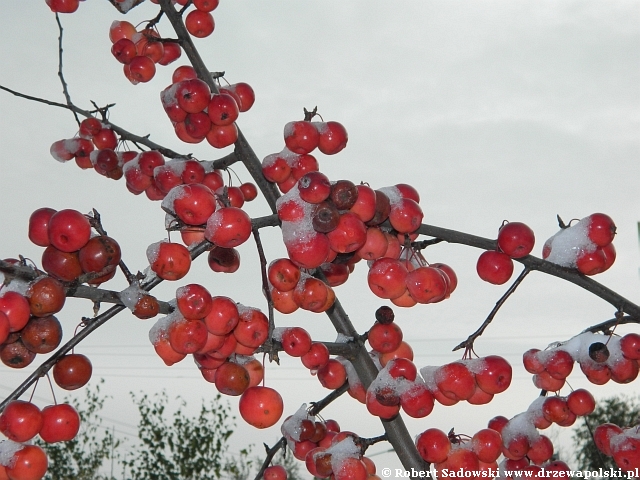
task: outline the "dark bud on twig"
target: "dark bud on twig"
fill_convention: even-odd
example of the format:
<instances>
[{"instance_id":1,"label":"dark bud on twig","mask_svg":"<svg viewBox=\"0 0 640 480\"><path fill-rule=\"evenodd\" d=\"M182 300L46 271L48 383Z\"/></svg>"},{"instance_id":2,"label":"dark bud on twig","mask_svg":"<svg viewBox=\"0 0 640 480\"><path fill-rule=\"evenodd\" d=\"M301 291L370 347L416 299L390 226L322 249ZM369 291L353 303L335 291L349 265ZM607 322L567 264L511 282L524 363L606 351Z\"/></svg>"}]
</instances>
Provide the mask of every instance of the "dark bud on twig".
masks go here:
<instances>
[{"instance_id":1,"label":"dark bud on twig","mask_svg":"<svg viewBox=\"0 0 640 480\"><path fill-rule=\"evenodd\" d=\"M602 363L606 362L610 355L610 353L607 347L604 343L600 342L595 342L589 346L589 355L591 359L598 363Z\"/></svg>"},{"instance_id":2,"label":"dark bud on twig","mask_svg":"<svg viewBox=\"0 0 640 480\"><path fill-rule=\"evenodd\" d=\"M377 309L375 313L375 317L378 322L382 324L389 324L394 321L395 315L393 311L390 307L386 306L382 306Z\"/></svg>"},{"instance_id":3,"label":"dark bud on twig","mask_svg":"<svg viewBox=\"0 0 640 480\"><path fill-rule=\"evenodd\" d=\"M312 219L312 224L315 231L322 233L327 233L335 230L338 224L340 216L338 209L332 204L328 202L322 202L316 206Z\"/></svg>"},{"instance_id":4,"label":"dark bud on twig","mask_svg":"<svg viewBox=\"0 0 640 480\"><path fill-rule=\"evenodd\" d=\"M382 192L377 190L375 191L376 197L376 212L374 216L367 224L369 226L375 226L380 224L387 220L390 212L390 202L388 197Z\"/></svg>"},{"instance_id":5,"label":"dark bud on twig","mask_svg":"<svg viewBox=\"0 0 640 480\"><path fill-rule=\"evenodd\" d=\"M358 191L356 186L350 180L338 180L332 187L330 197L338 210L348 210L356 203L358 196Z\"/></svg>"}]
</instances>

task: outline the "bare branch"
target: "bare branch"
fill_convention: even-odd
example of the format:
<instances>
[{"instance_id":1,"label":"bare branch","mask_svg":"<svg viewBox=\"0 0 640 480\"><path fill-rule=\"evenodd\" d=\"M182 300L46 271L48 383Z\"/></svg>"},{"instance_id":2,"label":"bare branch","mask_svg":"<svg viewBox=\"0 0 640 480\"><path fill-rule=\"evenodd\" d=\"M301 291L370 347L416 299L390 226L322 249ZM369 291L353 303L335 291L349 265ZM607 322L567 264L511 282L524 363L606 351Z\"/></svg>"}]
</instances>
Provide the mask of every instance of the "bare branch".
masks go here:
<instances>
[{"instance_id":1,"label":"bare branch","mask_svg":"<svg viewBox=\"0 0 640 480\"><path fill-rule=\"evenodd\" d=\"M59 60L58 75L62 84L63 92L67 102L67 105L73 105L70 95L68 91L68 86L65 80L63 73L63 49L62 45L63 33L63 28L60 21L58 13L56 12L55 16L57 24L59 29L58 46L58 56ZM80 125L80 121L76 112L73 112L74 117L79 127Z\"/></svg>"},{"instance_id":2,"label":"bare branch","mask_svg":"<svg viewBox=\"0 0 640 480\"><path fill-rule=\"evenodd\" d=\"M156 150L166 157L173 158L186 158L187 156L174 151L149 140L148 136L138 136L107 120L108 125L112 129L123 139L144 145L151 149ZM74 105L67 105L60 103L25 94L0 85L0 89L18 97L56 107L67 109L72 111L87 118L93 117L93 112L81 109Z\"/></svg>"},{"instance_id":3,"label":"bare branch","mask_svg":"<svg viewBox=\"0 0 640 480\"><path fill-rule=\"evenodd\" d=\"M495 306L480 327L464 341L457 345L452 351L458 350L462 348L468 349L472 349L475 340L482 335L484 331L492 321L501 307L522 282L530 271L529 269L525 267L518 277L501 298L497 301Z\"/></svg>"},{"instance_id":4,"label":"bare branch","mask_svg":"<svg viewBox=\"0 0 640 480\"><path fill-rule=\"evenodd\" d=\"M269 356L270 363L274 361L279 364L278 352L279 351L273 348L273 332L275 328L274 311L273 301L271 296L267 274L267 261L262 244L258 228L253 226L252 231L258 252L260 261L262 284L262 291L264 296L267 301L268 309L269 326L267 344L267 352Z\"/></svg>"},{"instance_id":5,"label":"bare branch","mask_svg":"<svg viewBox=\"0 0 640 480\"><path fill-rule=\"evenodd\" d=\"M606 335L610 335L612 333L611 329L617 325L635 323L640 324L640 317L628 316L623 316L620 318L615 318L602 322L598 324L585 329L582 333L589 332L595 333L601 331Z\"/></svg>"},{"instance_id":6,"label":"bare branch","mask_svg":"<svg viewBox=\"0 0 640 480\"><path fill-rule=\"evenodd\" d=\"M265 449L267 454L265 459L262 465L255 478L255 480L262 480L264 472L269 466L273 458L280 449L285 450L287 446L287 442L284 436L272 447L268 447L268 445L264 444Z\"/></svg>"},{"instance_id":7,"label":"bare branch","mask_svg":"<svg viewBox=\"0 0 640 480\"><path fill-rule=\"evenodd\" d=\"M162 9L171 23L177 35L181 42L182 47L197 73L199 78L208 84L212 92L218 93L219 89L212 77L209 70L204 63L193 43L191 37L187 31L182 19L181 13L177 12L170 0L159 0ZM275 185L267 181L264 177L262 173L261 163L239 128L238 129L238 139L235 145L235 152L237 157L245 166L265 197L273 213L276 213L276 201L280 195Z\"/></svg>"}]
</instances>

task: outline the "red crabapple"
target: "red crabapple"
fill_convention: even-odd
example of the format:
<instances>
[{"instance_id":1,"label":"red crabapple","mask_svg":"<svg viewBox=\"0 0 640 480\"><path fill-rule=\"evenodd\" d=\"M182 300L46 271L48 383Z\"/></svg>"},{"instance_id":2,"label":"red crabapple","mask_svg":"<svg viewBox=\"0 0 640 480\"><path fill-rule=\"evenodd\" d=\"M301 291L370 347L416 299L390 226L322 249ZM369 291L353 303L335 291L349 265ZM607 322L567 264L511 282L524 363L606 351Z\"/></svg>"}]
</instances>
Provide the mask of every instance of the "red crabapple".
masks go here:
<instances>
[{"instance_id":1,"label":"red crabapple","mask_svg":"<svg viewBox=\"0 0 640 480\"><path fill-rule=\"evenodd\" d=\"M308 154L318 146L319 134L315 127L311 122L305 121L297 121L287 123L284 128L284 138L287 148L294 153L303 154Z\"/></svg>"},{"instance_id":2,"label":"red crabapple","mask_svg":"<svg viewBox=\"0 0 640 480\"><path fill-rule=\"evenodd\" d=\"M48 233L50 244L62 251L67 253L76 251L83 247L89 241L91 234L91 226L87 217L76 210L66 209L55 213L50 217L48 225Z\"/></svg>"},{"instance_id":3,"label":"red crabapple","mask_svg":"<svg viewBox=\"0 0 640 480\"><path fill-rule=\"evenodd\" d=\"M278 422L281 417L284 407L282 398L278 392L268 387L257 386L248 388L242 395L239 404L239 410L242 417L249 424L257 428L267 428Z\"/></svg>"},{"instance_id":4,"label":"red crabapple","mask_svg":"<svg viewBox=\"0 0 640 480\"><path fill-rule=\"evenodd\" d=\"M203 38L209 36L214 31L215 25L213 17L209 12L196 9L189 12L185 19L185 26L191 35L198 38Z\"/></svg>"},{"instance_id":5,"label":"red crabapple","mask_svg":"<svg viewBox=\"0 0 640 480\"><path fill-rule=\"evenodd\" d=\"M510 278L513 272L514 267L513 262L509 256L504 253L495 251L486 251L480 255L476 267L477 272L481 279L488 282L497 285L505 284Z\"/></svg>"},{"instance_id":6,"label":"red crabapple","mask_svg":"<svg viewBox=\"0 0 640 480\"><path fill-rule=\"evenodd\" d=\"M497 243L500 250L512 258L521 258L529 254L533 248L535 241L534 232L528 226L523 223L517 222L510 222L502 226L499 231Z\"/></svg>"}]
</instances>

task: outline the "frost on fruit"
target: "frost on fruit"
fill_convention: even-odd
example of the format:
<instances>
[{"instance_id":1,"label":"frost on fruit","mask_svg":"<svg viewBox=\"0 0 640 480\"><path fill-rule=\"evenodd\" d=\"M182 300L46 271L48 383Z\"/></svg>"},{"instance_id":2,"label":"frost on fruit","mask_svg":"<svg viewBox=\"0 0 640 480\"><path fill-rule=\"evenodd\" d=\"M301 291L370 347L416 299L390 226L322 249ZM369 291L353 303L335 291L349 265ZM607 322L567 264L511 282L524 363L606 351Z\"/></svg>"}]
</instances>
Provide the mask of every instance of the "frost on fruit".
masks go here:
<instances>
[{"instance_id":1,"label":"frost on fruit","mask_svg":"<svg viewBox=\"0 0 640 480\"><path fill-rule=\"evenodd\" d=\"M501 434L503 441L503 445L507 446L515 439L522 436L526 438L530 444L536 441L540 435L533 423L535 413L529 410L526 412L520 413L508 421L503 428Z\"/></svg>"},{"instance_id":2,"label":"frost on fruit","mask_svg":"<svg viewBox=\"0 0 640 480\"><path fill-rule=\"evenodd\" d=\"M477 358L473 359L463 360L461 361L472 374L480 374L484 371L486 367L486 363L483 358Z\"/></svg>"},{"instance_id":3,"label":"frost on fruit","mask_svg":"<svg viewBox=\"0 0 640 480\"><path fill-rule=\"evenodd\" d=\"M15 453L22 449L24 445L21 443L16 442L7 439L7 440L0 441L0 465L6 466L10 465Z\"/></svg>"},{"instance_id":4,"label":"frost on fruit","mask_svg":"<svg viewBox=\"0 0 640 480\"><path fill-rule=\"evenodd\" d=\"M134 310L138 302L146 292L140 288L138 283L134 282L128 287L119 293L119 297L123 304L132 311Z\"/></svg>"},{"instance_id":5,"label":"frost on fruit","mask_svg":"<svg viewBox=\"0 0 640 480\"><path fill-rule=\"evenodd\" d=\"M339 470L342 463L348 458L361 458L361 448L355 442L353 437L347 436L341 441L331 445L330 447L325 450L325 453L331 454L331 465L334 472Z\"/></svg>"},{"instance_id":6,"label":"frost on fruit","mask_svg":"<svg viewBox=\"0 0 640 480\"><path fill-rule=\"evenodd\" d=\"M162 338L168 334L168 330L172 323L181 319L182 317L178 309L168 315L157 320L155 324L151 328L149 332L149 339L152 345L156 345Z\"/></svg>"},{"instance_id":7,"label":"frost on fruit","mask_svg":"<svg viewBox=\"0 0 640 480\"><path fill-rule=\"evenodd\" d=\"M537 354L539 360L544 365L556 350L563 350L570 354L574 360L582 364L590 364L594 363L589 354L589 348L591 344L598 342L606 344L610 354L608 359L600 364L611 367L624 359L620 346L620 337L614 336L609 337L601 334L597 334L589 332L585 332L576 336L556 347L542 351Z\"/></svg>"},{"instance_id":8,"label":"frost on fruit","mask_svg":"<svg viewBox=\"0 0 640 480\"><path fill-rule=\"evenodd\" d=\"M164 172L170 171L170 172L174 173L177 177L181 177L182 173L183 173L186 166L186 161L181 159L173 159L163 164L156 166L153 173L154 178L156 178Z\"/></svg>"},{"instance_id":9,"label":"frost on fruit","mask_svg":"<svg viewBox=\"0 0 640 480\"><path fill-rule=\"evenodd\" d=\"M403 197L402 196L399 189L395 186L388 187L384 187L377 190L382 191L388 198L391 206L398 205L396 204L400 203Z\"/></svg>"},{"instance_id":10,"label":"frost on fruit","mask_svg":"<svg viewBox=\"0 0 640 480\"><path fill-rule=\"evenodd\" d=\"M282 342L282 338L284 334L287 330L291 328L292 327L275 327L273 330L272 336L271 338L276 341L281 342Z\"/></svg>"},{"instance_id":11,"label":"frost on fruit","mask_svg":"<svg viewBox=\"0 0 640 480\"><path fill-rule=\"evenodd\" d=\"M5 279L4 275L0 273L0 285L3 285L0 291L0 297L2 297L8 292L12 291L26 297L30 286L30 283L15 277L8 282L10 283L4 284ZM35 280L38 280L46 276L42 276Z\"/></svg>"},{"instance_id":12,"label":"frost on fruit","mask_svg":"<svg viewBox=\"0 0 640 480\"><path fill-rule=\"evenodd\" d=\"M176 93L178 88L179 83L175 83L163 90L160 95L161 97L161 102L164 107L174 107L178 104L177 97Z\"/></svg>"},{"instance_id":13,"label":"frost on fruit","mask_svg":"<svg viewBox=\"0 0 640 480\"><path fill-rule=\"evenodd\" d=\"M428 389L432 392L438 390L436 379L436 373L439 367L435 366L425 366L419 370L420 374L422 377Z\"/></svg>"},{"instance_id":14,"label":"frost on fruit","mask_svg":"<svg viewBox=\"0 0 640 480\"><path fill-rule=\"evenodd\" d=\"M302 433L302 420L309 420L314 421L315 417L309 415L307 409L307 404L303 403L296 413L282 423L281 432L286 439L291 444L291 440L298 442L300 441L300 437ZM295 445L290 445L292 452L295 447Z\"/></svg>"},{"instance_id":15,"label":"frost on fruit","mask_svg":"<svg viewBox=\"0 0 640 480\"><path fill-rule=\"evenodd\" d=\"M406 379L402 377L395 378L389 373L389 369L393 362L389 362L378 374L375 380L369 385L368 392L375 392L383 390L391 391L397 396L399 397L413 386L415 382Z\"/></svg>"},{"instance_id":16,"label":"frost on fruit","mask_svg":"<svg viewBox=\"0 0 640 480\"><path fill-rule=\"evenodd\" d=\"M173 187L165 197L162 201L161 206L163 210L168 211L175 212L174 204L175 200L183 198L188 195L185 189L185 185L181 184Z\"/></svg>"},{"instance_id":17,"label":"frost on fruit","mask_svg":"<svg viewBox=\"0 0 640 480\"><path fill-rule=\"evenodd\" d=\"M166 243L169 241L166 239L152 244L147 247L146 253L148 261L150 264L154 264L158 258L160 247L162 243Z\"/></svg>"},{"instance_id":18,"label":"frost on fruit","mask_svg":"<svg viewBox=\"0 0 640 480\"><path fill-rule=\"evenodd\" d=\"M355 368L351 362L347 359L338 355L335 360L339 361L344 367L346 372L348 384L351 389L355 389L363 384L359 377Z\"/></svg>"},{"instance_id":19,"label":"frost on fruit","mask_svg":"<svg viewBox=\"0 0 640 480\"><path fill-rule=\"evenodd\" d=\"M589 216L581 220L572 226L561 230L545 242L545 248L551 248L546 260L564 267L575 268L577 259L580 254L584 252L588 253L596 250L596 245L589 239L588 235L589 225L591 221Z\"/></svg>"}]
</instances>

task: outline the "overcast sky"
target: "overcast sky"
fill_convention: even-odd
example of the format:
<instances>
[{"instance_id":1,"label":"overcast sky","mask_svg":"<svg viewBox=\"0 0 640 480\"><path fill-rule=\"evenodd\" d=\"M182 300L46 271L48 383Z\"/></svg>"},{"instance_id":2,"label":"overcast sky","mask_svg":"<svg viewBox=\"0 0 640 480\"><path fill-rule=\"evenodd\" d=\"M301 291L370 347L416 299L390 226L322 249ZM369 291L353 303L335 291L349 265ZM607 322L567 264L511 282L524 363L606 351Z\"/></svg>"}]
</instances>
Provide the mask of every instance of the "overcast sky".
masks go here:
<instances>
[{"instance_id":1,"label":"overcast sky","mask_svg":"<svg viewBox=\"0 0 640 480\"><path fill-rule=\"evenodd\" d=\"M194 41L210 71L226 71L229 82L246 81L256 90L256 104L237 121L260 158L283 149L283 124L302 117L302 109L317 106L324 119L342 122L349 132L349 146L334 158L318 154L321 170L333 180L365 181L376 188L402 182L412 184L421 192L424 222L493 238L504 219L526 222L536 231L535 254L539 256L545 239L557 232L556 213L566 220L604 211L616 221L618 260L611 270L595 278L633 301L639 299L637 220L639 221L640 3L632 1L490 1L320 2L223 0L214 14L217 26L211 37ZM21 254L39 263L42 249L28 243L26 228L30 212L41 207L99 210L108 233L119 241L130 269L145 269L145 246L165 237L160 205L128 193L124 184L52 159L48 149L53 141L72 137L78 129L70 113L0 93L0 168L4 205L0 212L0 255L11 258ZM523 351L567 339L589 326L613 317L612 306L558 279L533 272L503 308L475 348L478 355L501 354L514 364L513 387L485 407L436 407L428 418L408 423L412 436L432 426L471 435L497 414L510 417L525 410L538 393L520 363ZM74 102L82 108L116 102L110 117L114 123L176 150L209 160L224 155L205 144L194 146L179 143L160 105L158 92L168 85L175 65L160 68L150 84L131 86L111 55L107 29L114 19L126 19L135 24L154 17L158 8L148 2L123 17L104 0L83 3L75 14L63 16L65 73ZM183 395L195 412L202 399L216 395L215 387L205 382L189 360L167 369L155 355L146 337L153 320L144 322L126 313L110 321L76 350L91 357L95 379L104 378L112 399L107 403L105 425L135 436L136 410L127 392L160 391ZM396 311L398 322L416 352L417 366L440 365L460 357L449 350L477 328L506 288L483 284L474 271L479 250L441 243L425 251L427 261L449 263L459 275L459 289L445 302ZM0 84L36 96L63 102L57 71L57 25L44 2L4 2L0 23L6 40L0 54ZM254 244L240 246L242 266L235 275L212 274L201 260L183 282L165 283L154 292L167 301L183 283L200 282L216 295L227 295L239 302L265 309ZM284 360L282 366L267 366L267 383L284 393L286 415L327 393L297 360ZM360 264L348 284L335 290L358 330L370 327L375 309L382 304L366 287L366 267ZM342 398L327 409L324 418L336 418L343 427L368 437L382 433L381 425L349 398ZM336 338L325 315L297 314L277 317L277 325L303 325L317 341ZM231 450L278 440L278 428L256 433L239 419ZM91 314L91 304L72 299L60 316L67 340L81 317ZM638 394L639 385L592 387L577 370L569 379L574 388L588 387L598 398L619 392ZM0 374L0 393L8 394L28 373L4 368ZM285 255L277 228L264 231L269 259ZM247 208L252 217L269 213L266 202L258 200ZM391 454L375 457L379 468L400 466ZM126 286L121 277L105 287L120 289ZM172 37L170 26L161 21L160 34ZM243 181L251 179L240 165L234 169ZM36 395L46 400L50 395L42 384ZM388 445L376 445L371 452L385 451ZM568 445L566 429L561 444Z\"/></svg>"}]
</instances>

